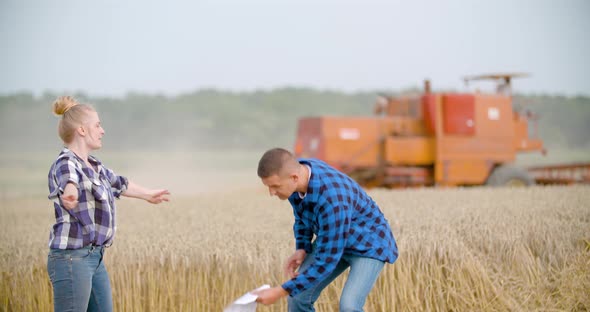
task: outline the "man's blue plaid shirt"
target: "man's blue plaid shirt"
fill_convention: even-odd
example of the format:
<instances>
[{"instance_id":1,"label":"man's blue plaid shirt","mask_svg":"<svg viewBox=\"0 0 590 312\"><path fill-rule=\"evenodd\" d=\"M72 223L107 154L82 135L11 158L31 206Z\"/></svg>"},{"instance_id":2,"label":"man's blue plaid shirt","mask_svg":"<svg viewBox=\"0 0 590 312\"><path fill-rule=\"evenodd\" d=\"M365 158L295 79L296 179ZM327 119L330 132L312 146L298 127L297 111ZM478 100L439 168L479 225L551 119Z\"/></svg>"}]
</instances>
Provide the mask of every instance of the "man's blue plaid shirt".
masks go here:
<instances>
[{"instance_id":1,"label":"man's blue plaid shirt","mask_svg":"<svg viewBox=\"0 0 590 312\"><path fill-rule=\"evenodd\" d=\"M312 250L312 236L316 235L314 255L315 259L314 263L296 277L285 283L281 286L293 296L314 286L327 277L333 272L344 253L371 258L390 263L394 262L398 256L398 251L396 243L388 223L377 205L355 181L321 161L313 159L299 159L299 163L307 165L311 168L311 174L306 195L302 200L297 192L288 197L293 208L295 219L293 228L296 241L296 249L303 249L309 254Z\"/></svg>"}]
</instances>

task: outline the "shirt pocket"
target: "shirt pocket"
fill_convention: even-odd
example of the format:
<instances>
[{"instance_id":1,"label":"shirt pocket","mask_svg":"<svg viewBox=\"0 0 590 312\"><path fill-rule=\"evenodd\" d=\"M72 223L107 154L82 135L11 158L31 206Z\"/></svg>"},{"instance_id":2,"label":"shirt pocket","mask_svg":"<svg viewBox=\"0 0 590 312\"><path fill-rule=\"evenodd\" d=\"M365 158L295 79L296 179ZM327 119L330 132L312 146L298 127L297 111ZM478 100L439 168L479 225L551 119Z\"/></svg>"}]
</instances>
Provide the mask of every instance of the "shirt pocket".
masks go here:
<instances>
[{"instance_id":1,"label":"shirt pocket","mask_svg":"<svg viewBox=\"0 0 590 312\"><path fill-rule=\"evenodd\" d=\"M109 195L108 193L110 189L108 185L104 183L104 179L101 183L101 180L97 179L94 179L92 183L92 194L95 200L95 201L102 202L109 202Z\"/></svg>"},{"instance_id":2,"label":"shirt pocket","mask_svg":"<svg viewBox=\"0 0 590 312\"><path fill-rule=\"evenodd\" d=\"M92 190L93 188L93 184L92 180L85 178L81 183L82 188L83 190L88 192Z\"/></svg>"},{"instance_id":3,"label":"shirt pocket","mask_svg":"<svg viewBox=\"0 0 590 312\"><path fill-rule=\"evenodd\" d=\"M90 192L96 187L101 185L101 183L99 179L91 175L89 176L84 174L81 182L82 187L85 191Z\"/></svg>"}]
</instances>

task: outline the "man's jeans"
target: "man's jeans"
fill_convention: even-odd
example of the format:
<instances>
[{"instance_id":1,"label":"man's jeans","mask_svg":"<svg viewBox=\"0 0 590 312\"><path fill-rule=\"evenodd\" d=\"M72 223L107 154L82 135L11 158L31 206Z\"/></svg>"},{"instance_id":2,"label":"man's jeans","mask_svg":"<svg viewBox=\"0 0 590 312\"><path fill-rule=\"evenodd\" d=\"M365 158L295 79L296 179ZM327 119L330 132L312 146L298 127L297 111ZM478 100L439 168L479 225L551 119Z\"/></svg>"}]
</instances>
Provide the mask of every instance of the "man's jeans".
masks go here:
<instances>
[{"instance_id":1,"label":"man's jeans","mask_svg":"<svg viewBox=\"0 0 590 312\"><path fill-rule=\"evenodd\" d=\"M83 248L72 250L50 249L47 266L48 273L53 286L54 300L54 308L55 312L68 311L105 311L109 312L113 310L111 288L107 271L103 261L104 247L100 247L89 246Z\"/></svg>"},{"instance_id":2,"label":"man's jeans","mask_svg":"<svg viewBox=\"0 0 590 312\"><path fill-rule=\"evenodd\" d=\"M288 296L288 312L302 312L315 311L313 304L318 298L323 289L350 266L350 272L341 295L340 302L340 312L352 312L363 311L363 307L366 299L379 275L385 263L376 259L344 254L333 273L314 287L306 290L293 297ZM313 252L307 255L300 268L299 271L305 270L314 260Z\"/></svg>"}]
</instances>

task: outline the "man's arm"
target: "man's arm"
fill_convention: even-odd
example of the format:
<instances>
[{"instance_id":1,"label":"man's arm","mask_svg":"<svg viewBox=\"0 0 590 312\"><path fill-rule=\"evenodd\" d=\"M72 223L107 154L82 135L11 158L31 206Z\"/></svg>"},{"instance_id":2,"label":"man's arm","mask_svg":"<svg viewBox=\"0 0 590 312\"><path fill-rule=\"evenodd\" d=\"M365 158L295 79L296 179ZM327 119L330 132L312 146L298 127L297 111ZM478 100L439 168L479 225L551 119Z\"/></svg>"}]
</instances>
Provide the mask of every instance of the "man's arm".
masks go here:
<instances>
[{"instance_id":1,"label":"man's arm","mask_svg":"<svg viewBox=\"0 0 590 312\"><path fill-rule=\"evenodd\" d=\"M274 303L281 298L287 296L289 293L284 290L281 286L277 286L272 288L263 290L256 292L252 293L258 296L259 297L255 300L258 302L267 305L273 304Z\"/></svg>"},{"instance_id":2,"label":"man's arm","mask_svg":"<svg viewBox=\"0 0 590 312\"><path fill-rule=\"evenodd\" d=\"M293 230L295 238L295 249L298 250L302 249L307 253L311 253L311 242L313 235L313 231L308 227L301 221L301 217L298 212L294 208L294 215L295 219L293 227Z\"/></svg>"},{"instance_id":3,"label":"man's arm","mask_svg":"<svg viewBox=\"0 0 590 312\"><path fill-rule=\"evenodd\" d=\"M324 279L333 272L341 258L343 253L350 226L350 221L347 215L347 209L341 202L335 201L331 204L324 200L318 209L318 217L319 229L315 244L314 257L314 262L296 277L288 281L281 286L292 295L295 295L302 291L312 287Z\"/></svg>"}]
</instances>

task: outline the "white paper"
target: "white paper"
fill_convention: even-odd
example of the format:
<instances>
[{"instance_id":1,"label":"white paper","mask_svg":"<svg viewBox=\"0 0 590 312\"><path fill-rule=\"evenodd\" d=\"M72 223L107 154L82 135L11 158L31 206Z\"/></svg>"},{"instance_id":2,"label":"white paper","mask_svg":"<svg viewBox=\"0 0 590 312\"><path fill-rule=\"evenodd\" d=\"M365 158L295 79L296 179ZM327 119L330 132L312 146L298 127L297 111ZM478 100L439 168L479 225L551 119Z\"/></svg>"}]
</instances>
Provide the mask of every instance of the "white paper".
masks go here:
<instances>
[{"instance_id":1,"label":"white paper","mask_svg":"<svg viewBox=\"0 0 590 312\"><path fill-rule=\"evenodd\" d=\"M255 312L257 304L256 302L257 296L251 293L251 292L270 288L270 285L266 284L262 286L245 294L241 297L236 300L231 304L224 309L224 312Z\"/></svg>"}]
</instances>

